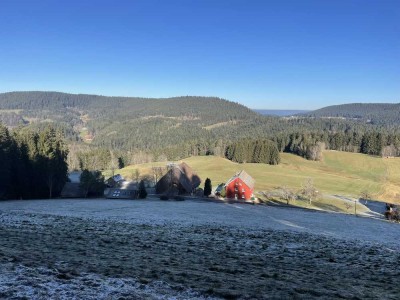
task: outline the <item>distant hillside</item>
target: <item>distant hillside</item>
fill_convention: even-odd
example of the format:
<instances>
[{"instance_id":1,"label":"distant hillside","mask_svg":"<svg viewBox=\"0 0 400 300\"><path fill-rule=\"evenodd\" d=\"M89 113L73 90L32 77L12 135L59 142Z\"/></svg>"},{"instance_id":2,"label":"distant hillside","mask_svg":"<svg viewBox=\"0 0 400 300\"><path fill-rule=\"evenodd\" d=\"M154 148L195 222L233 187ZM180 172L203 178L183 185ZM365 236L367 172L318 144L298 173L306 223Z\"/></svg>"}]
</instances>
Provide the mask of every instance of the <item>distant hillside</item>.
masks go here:
<instances>
[{"instance_id":1,"label":"distant hillside","mask_svg":"<svg viewBox=\"0 0 400 300\"><path fill-rule=\"evenodd\" d=\"M271 116L291 116L299 114L304 114L309 112L309 110L278 110L260 109L254 109L254 111L262 115Z\"/></svg>"},{"instance_id":2,"label":"distant hillside","mask_svg":"<svg viewBox=\"0 0 400 300\"><path fill-rule=\"evenodd\" d=\"M80 117L86 113L90 113L90 119L106 116L115 117L127 117L132 118L152 116L175 117L190 119L196 119L204 125L209 125L216 121L227 121L255 116L254 112L242 105L215 97L207 97L187 96L161 99L149 98L123 97L110 97L93 95L71 94L52 92L13 92L0 94L0 110L4 113L10 113L14 112L18 115L23 115L30 114L31 111L35 111L34 115L40 117L45 115L50 112L61 112L66 113L74 117ZM62 117L54 114L53 118Z\"/></svg>"},{"instance_id":3,"label":"distant hillside","mask_svg":"<svg viewBox=\"0 0 400 300\"><path fill-rule=\"evenodd\" d=\"M322 118L334 118L357 119L364 122L373 124L382 125L387 124L389 125L400 124L400 104L376 103L355 103L351 104L347 104L330 106L326 107L310 112L303 114L303 116Z\"/></svg>"},{"instance_id":4,"label":"distant hillside","mask_svg":"<svg viewBox=\"0 0 400 300\"><path fill-rule=\"evenodd\" d=\"M224 156L229 145L240 139L272 140L281 152L290 152L306 157L311 157L313 147L319 142L323 142L326 149L358 152L379 155L384 146L391 146L392 151L386 156L400 156L400 118L398 105L386 105L359 104L345 105L312 112L293 118L283 118L276 116L264 116L240 104L215 97L186 96L161 99L126 97L111 97L50 92L13 92L0 94L0 122L12 128L20 127L41 130L49 123L63 131L71 146L71 166L78 169L83 163L103 169L107 168L110 161L116 166L116 161L127 163L134 161L165 160L174 160L190 156L207 155L212 154ZM378 137L375 132L382 133ZM100 168L99 160L103 161Z\"/></svg>"},{"instance_id":5,"label":"distant hillside","mask_svg":"<svg viewBox=\"0 0 400 300\"><path fill-rule=\"evenodd\" d=\"M161 99L126 97L110 97L91 95L72 94L53 92L13 92L0 94L0 121L11 128L22 125L34 127L40 127L44 124L50 122L63 129L70 138L76 140L80 138L95 145L119 149L152 149L163 146L176 145L186 141L202 138L213 139L210 135L212 129L235 124L245 120L252 120L259 115L243 105L215 97L207 97L187 96Z\"/></svg>"}]
</instances>

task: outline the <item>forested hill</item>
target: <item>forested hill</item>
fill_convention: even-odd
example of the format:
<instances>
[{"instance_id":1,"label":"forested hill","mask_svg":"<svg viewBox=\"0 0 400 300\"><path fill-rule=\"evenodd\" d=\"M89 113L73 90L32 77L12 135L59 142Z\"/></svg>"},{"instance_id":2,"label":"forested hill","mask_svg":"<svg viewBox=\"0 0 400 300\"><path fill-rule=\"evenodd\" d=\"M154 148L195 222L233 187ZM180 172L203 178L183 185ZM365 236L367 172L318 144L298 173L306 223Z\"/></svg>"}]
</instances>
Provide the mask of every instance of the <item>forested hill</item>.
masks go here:
<instances>
[{"instance_id":1,"label":"forested hill","mask_svg":"<svg viewBox=\"0 0 400 300\"><path fill-rule=\"evenodd\" d=\"M182 128L194 127L200 129L254 118L258 115L246 107L237 103L214 97L205 97L187 96L161 99L124 97L111 97L92 95L72 94L53 92L13 92L0 94L0 122L10 127L24 125L32 127L40 127L49 122L62 129L69 139L76 140L85 139L96 145L118 148L137 148L137 143L142 143L140 149L145 144L145 148L151 147L155 145L159 146L166 139L157 137L161 132L165 135L174 134L182 137ZM175 139L168 142L175 143L180 141ZM189 134L193 137L195 133L193 131Z\"/></svg>"},{"instance_id":2,"label":"forested hill","mask_svg":"<svg viewBox=\"0 0 400 300\"><path fill-rule=\"evenodd\" d=\"M166 160L176 160L190 156L211 154L225 156L232 145L237 142L242 146L255 144L265 149L271 149L270 140L279 152L290 152L315 160L320 149L330 149L380 155L385 149L385 156L400 156L400 121L399 104L357 104L337 106L316 111L304 116L290 117L263 116L237 103L214 97L202 97L188 96L160 99L121 97L110 97L91 95L80 95L52 92L12 92L0 94L0 122L19 131L41 131L50 124L63 132L67 138L70 151L69 168L106 169L117 160L125 165L133 163ZM251 147L246 147L251 153Z\"/></svg>"},{"instance_id":3,"label":"forested hill","mask_svg":"<svg viewBox=\"0 0 400 300\"><path fill-rule=\"evenodd\" d=\"M378 103L353 103L351 104L347 104L330 106L326 107L310 112L303 114L303 116L323 118L324 117L338 118L355 119L369 123L375 124L379 125L400 124L400 104Z\"/></svg>"},{"instance_id":4,"label":"forested hill","mask_svg":"<svg viewBox=\"0 0 400 300\"><path fill-rule=\"evenodd\" d=\"M65 112L76 116L89 114L90 118L107 117L114 119L121 117L144 117L161 115L165 117L180 117L184 116L188 118L197 119L206 124L211 124L217 121L225 121L248 118L256 115L254 112L242 105L215 97L205 97L187 96L161 99L149 98L123 97L111 97L92 95L59 93L57 92L13 92L0 94L0 109L4 113L18 113L22 110L26 111L22 115L32 111L43 112L38 117L42 117L47 113L55 113L55 117L59 117L56 113Z\"/></svg>"}]
</instances>

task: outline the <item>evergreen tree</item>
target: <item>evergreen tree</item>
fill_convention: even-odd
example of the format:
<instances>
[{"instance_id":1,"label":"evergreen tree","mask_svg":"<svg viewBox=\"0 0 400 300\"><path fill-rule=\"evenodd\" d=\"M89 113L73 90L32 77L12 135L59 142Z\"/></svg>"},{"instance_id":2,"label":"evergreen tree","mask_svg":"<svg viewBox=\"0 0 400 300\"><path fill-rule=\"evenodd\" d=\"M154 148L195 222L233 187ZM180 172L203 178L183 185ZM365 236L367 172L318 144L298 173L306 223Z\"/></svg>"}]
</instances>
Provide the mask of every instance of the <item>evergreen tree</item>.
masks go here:
<instances>
[{"instance_id":1,"label":"evergreen tree","mask_svg":"<svg viewBox=\"0 0 400 300\"><path fill-rule=\"evenodd\" d=\"M100 171L90 171L86 169L82 171L80 178L80 184L81 188L83 188L85 192L85 197L90 196L99 196L103 194L105 185L104 182L104 177Z\"/></svg>"},{"instance_id":2,"label":"evergreen tree","mask_svg":"<svg viewBox=\"0 0 400 300\"><path fill-rule=\"evenodd\" d=\"M14 162L12 159L13 149L13 143L8 130L6 127L0 124L0 183L0 199L5 199L9 197L12 189L12 169Z\"/></svg>"},{"instance_id":3,"label":"evergreen tree","mask_svg":"<svg viewBox=\"0 0 400 300\"><path fill-rule=\"evenodd\" d=\"M141 180L139 184L138 191L138 197L141 199L145 199L147 196L147 192L145 186L144 180Z\"/></svg>"},{"instance_id":4,"label":"evergreen tree","mask_svg":"<svg viewBox=\"0 0 400 300\"><path fill-rule=\"evenodd\" d=\"M205 181L204 190L204 196L208 196L207 197L211 194L212 190L212 186L211 181L208 177Z\"/></svg>"},{"instance_id":5,"label":"evergreen tree","mask_svg":"<svg viewBox=\"0 0 400 300\"><path fill-rule=\"evenodd\" d=\"M61 134L51 127L47 127L44 131L39 134L39 158L40 168L43 172L43 176L48 189L49 197L50 198L60 193L68 177L68 168L67 161L68 149L61 136Z\"/></svg>"}]
</instances>

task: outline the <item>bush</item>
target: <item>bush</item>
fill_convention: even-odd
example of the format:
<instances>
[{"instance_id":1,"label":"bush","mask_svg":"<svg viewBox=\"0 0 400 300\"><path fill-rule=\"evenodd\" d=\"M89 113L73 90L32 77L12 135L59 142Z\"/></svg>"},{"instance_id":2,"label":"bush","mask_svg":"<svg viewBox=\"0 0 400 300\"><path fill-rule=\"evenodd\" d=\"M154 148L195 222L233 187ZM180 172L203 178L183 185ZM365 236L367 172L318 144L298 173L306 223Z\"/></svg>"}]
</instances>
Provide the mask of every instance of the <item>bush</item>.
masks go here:
<instances>
[{"instance_id":1,"label":"bush","mask_svg":"<svg viewBox=\"0 0 400 300\"><path fill-rule=\"evenodd\" d=\"M166 195L161 195L160 198L160 200L169 200L169 197Z\"/></svg>"},{"instance_id":2,"label":"bush","mask_svg":"<svg viewBox=\"0 0 400 300\"><path fill-rule=\"evenodd\" d=\"M182 196L178 196L178 195L173 198L177 201L183 201L186 199Z\"/></svg>"}]
</instances>

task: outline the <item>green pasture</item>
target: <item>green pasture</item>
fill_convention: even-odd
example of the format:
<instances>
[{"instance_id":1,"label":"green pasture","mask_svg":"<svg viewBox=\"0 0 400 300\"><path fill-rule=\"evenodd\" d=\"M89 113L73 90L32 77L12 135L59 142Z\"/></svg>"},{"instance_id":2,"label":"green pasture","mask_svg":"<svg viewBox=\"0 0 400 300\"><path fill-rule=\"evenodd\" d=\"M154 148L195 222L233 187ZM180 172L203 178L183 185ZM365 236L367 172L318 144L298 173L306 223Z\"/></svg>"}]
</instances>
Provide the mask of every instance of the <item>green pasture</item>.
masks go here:
<instances>
[{"instance_id":1,"label":"green pasture","mask_svg":"<svg viewBox=\"0 0 400 300\"><path fill-rule=\"evenodd\" d=\"M213 186L225 182L237 172L244 170L256 180L255 192L269 191L285 185L294 190L300 190L306 179L312 178L316 188L326 201L333 201L328 198L332 195L338 195L358 199L362 191L368 191L377 200L392 202L398 202L400 194L400 158L385 159L362 154L333 151L325 151L321 162L309 161L298 156L285 153L281 153L281 163L275 166L263 164L246 163L242 164L234 163L221 157L207 156L190 157L182 160L194 169L204 182L207 177L211 179ZM117 171L127 178L134 178L135 170L139 170L140 176L152 176L151 167L156 166L166 166L167 162L157 162L130 166Z\"/></svg>"}]
</instances>

